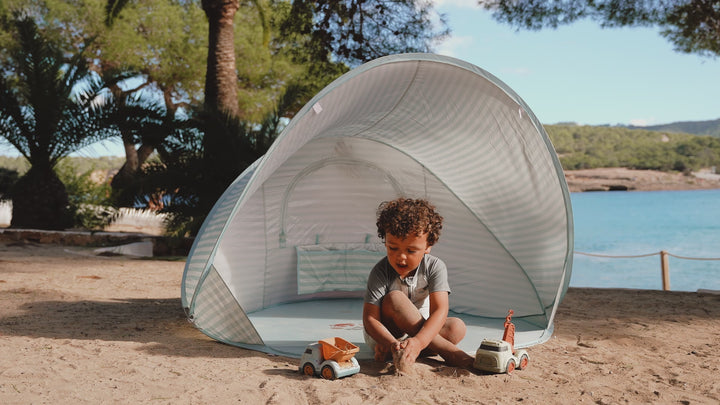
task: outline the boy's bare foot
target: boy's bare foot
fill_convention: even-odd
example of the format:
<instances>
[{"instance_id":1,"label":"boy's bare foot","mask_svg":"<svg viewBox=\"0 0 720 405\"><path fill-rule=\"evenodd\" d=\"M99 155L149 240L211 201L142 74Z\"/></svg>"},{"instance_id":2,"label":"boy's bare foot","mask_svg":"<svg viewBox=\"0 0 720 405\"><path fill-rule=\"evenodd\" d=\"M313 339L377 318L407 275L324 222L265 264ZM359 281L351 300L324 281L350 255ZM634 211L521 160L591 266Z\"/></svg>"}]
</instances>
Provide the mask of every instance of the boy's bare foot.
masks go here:
<instances>
[{"instance_id":1,"label":"boy's bare foot","mask_svg":"<svg viewBox=\"0 0 720 405\"><path fill-rule=\"evenodd\" d=\"M456 351L458 352L451 353L447 355L447 358L444 358L447 364L451 366L463 368L468 369L472 369L474 362L474 358L465 352L463 351Z\"/></svg>"}]
</instances>

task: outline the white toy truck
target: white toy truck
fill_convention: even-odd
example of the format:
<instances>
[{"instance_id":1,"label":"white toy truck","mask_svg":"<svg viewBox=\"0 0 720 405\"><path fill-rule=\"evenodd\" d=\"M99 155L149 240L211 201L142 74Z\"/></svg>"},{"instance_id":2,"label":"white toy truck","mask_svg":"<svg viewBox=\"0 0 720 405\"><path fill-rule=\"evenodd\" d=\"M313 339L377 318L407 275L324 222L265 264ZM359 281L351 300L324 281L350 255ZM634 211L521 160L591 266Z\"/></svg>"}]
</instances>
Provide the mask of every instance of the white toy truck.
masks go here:
<instances>
[{"instance_id":1,"label":"white toy truck","mask_svg":"<svg viewBox=\"0 0 720 405\"><path fill-rule=\"evenodd\" d=\"M319 375L325 379L333 380L355 374L360 371L360 367L355 355L359 350L359 347L339 337L334 337L320 340L316 343L308 345L300 360L300 364L299 368L302 373L309 376Z\"/></svg>"},{"instance_id":2,"label":"white toy truck","mask_svg":"<svg viewBox=\"0 0 720 405\"><path fill-rule=\"evenodd\" d=\"M516 368L520 370L525 369L529 362L529 354L524 350L520 349L516 351L514 348L514 334L515 328L510 319L514 312L510 309L504 324L505 328L504 334L502 340L492 339L484 339L477 350L474 363L474 368L484 371L498 373L512 373Z\"/></svg>"}]
</instances>

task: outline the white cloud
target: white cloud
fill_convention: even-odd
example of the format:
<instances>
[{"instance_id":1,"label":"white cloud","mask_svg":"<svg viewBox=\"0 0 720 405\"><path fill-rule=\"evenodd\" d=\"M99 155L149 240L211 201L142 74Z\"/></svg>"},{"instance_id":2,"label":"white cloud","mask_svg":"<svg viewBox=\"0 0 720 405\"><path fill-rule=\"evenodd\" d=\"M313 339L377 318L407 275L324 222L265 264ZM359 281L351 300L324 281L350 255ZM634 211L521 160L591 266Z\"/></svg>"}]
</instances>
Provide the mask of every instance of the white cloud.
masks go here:
<instances>
[{"instance_id":1,"label":"white cloud","mask_svg":"<svg viewBox=\"0 0 720 405\"><path fill-rule=\"evenodd\" d=\"M435 0L433 2L436 7L451 6L461 8L478 8L478 0Z\"/></svg>"},{"instance_id":2,"label":"white cloud","mask_svg":"<svg viewBox=\"0 0 720 405\"><path fill-rule=\"evenodd\" d=\"M469 36L463 36L455 37L451 36L436 47L436 53L443 55L454 57L457 57L457 50L465 47L469 47L474 41L473 37Z\"/></svg>"},{"instance_id":3,"label":"white cloud","mask_svg":"<svg viewBox=\"0 0 720 405\"><path fill-rule=\"evenodd\" d=\"M631 119L629 120L629 124L633 126L645 126L652 125L657 121L653 118L637 118L635 119Z\"/></svg>"}]
</instances>

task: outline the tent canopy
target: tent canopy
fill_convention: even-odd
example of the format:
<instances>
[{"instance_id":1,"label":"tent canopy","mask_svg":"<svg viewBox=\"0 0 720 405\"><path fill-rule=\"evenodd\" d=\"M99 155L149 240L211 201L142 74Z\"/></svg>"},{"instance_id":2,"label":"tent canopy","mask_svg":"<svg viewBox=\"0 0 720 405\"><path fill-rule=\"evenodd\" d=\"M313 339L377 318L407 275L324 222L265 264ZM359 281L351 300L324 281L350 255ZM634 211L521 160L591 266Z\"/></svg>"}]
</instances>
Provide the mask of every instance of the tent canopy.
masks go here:
<instances>
[{"instance_id":1,"label":"tent canopy","mask_svg":"<svg viewBox=\"0 0 720 405\"><path fill-rule=\"evenodd\" d=\"M518 348L543 342L551 336L554 313L566 290L571 274L573 229L570 199L561 166L543 127L522 100L500 80L476 66L452 58L428 54L405 54L380 58L346 73L316 95L291 121L266 154L239 176L217 202L199 233L187 261L182 283L182 303L193 323L208 336L233 345L299 357L306 344L335 335L361 346L361 356L369 355L362 338L362 298L368 273L385 252L375 228L375 211L381 202L399 197L428 198L445 218L442 235L432 252L447 264L451 289L449 315L464 318L469 331L460 347L474 353L483 337L501 338L507 310L513 309Z\"/></svg>"}]
</instances>

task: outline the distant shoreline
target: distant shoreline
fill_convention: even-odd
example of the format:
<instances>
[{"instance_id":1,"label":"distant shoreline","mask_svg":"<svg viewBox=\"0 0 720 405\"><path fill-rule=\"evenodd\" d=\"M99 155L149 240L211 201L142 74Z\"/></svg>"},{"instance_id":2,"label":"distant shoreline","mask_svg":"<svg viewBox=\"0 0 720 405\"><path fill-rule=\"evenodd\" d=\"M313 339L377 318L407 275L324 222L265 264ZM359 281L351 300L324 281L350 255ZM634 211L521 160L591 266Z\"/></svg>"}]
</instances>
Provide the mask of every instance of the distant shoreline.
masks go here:
<instances>
[{"instance_id":1,"label":"distant shoreline","mask_svg":"<svg viewBox=\"0 0 720 405\"><path fill-rule=\"evenodd\" d=\"M598 169L565 170L565 176L570 192L613 191L647 191L680 190L720 189L720 175L705 171L694 172L688 175L677 172L667 172L651 170L638 170L623 168L596 168Z\"/></svg>"}]
</instances>

